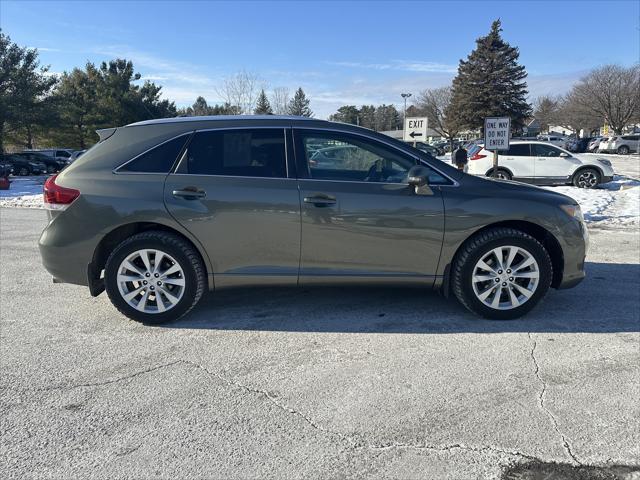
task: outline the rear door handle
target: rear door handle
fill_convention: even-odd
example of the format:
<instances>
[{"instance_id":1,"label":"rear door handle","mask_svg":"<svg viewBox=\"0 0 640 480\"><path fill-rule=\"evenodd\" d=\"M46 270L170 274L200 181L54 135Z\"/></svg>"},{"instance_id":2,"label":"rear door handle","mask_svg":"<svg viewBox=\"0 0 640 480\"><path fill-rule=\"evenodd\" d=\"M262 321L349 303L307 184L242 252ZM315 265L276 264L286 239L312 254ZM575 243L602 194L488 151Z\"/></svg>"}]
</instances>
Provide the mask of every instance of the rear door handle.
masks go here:
<instances>
[{"instance_id":1,"label":"rear door handle","mask_svg":"<svg viewBox=\"0 0 640 480\"><path fill-rule=\"evenodd\" d=\"M173 190L172 193L173 196L183 198L187 200L193 200L206 197L206 192L203 190L196 187L186 187L181 190Z\"/></svg>"},{"instance_id":2,"label":"rear door handle","mask_svg":"<svg viewBox=\"0 0 640 480\"><path fill-rule=\"evenodd\" d=\"M326 196L313 196L309 197L304 197L303 201L306 203L312 204L317 207L326 207L331 206L336 204L336 200L334 197Z\"/></svg>"}]
</instances>

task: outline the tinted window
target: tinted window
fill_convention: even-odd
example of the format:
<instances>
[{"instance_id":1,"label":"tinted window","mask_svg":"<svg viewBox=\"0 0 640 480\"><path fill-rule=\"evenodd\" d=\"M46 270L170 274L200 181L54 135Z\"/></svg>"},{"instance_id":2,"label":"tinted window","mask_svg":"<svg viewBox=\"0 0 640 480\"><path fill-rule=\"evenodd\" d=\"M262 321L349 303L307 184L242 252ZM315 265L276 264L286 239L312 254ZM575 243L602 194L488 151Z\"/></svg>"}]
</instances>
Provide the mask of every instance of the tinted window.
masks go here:
<instances>
[{"instance_id":1,"label":"tinted window","mask_svg":"<svg viewBox=\"0 0 640 480\"><path fill-rule=\"evenodd\" d=\"M508 150L505 155L512 156L529 156L531 155L530 151L529 144L512 144Z\"/></svg>"},{"instance_id":2,"label":"tinted window","mask_svg":"<svg viewBox=\"0 0 640 480\"><path fill-rule=\"evenodd\" d=\"M326 180L373 182L395 183L406 183L409 169L417 163L412 157L404 155L377 142L346 134L337 133L301 132L302 149L305 154L309 177L313 179ZM431 172L429 180L430 184L449 184L448 180L431 168Z\"/></svg>"},{"instance_id":3,"label":"tinted window","mask_svg":"<svg viewBox=\"0 0 640 480\"><path fill-rule=\"evenodd\" d=\"M172 167L183 147L189 135L184 135L162 144L143 154L132 161L120 167L118 171L125 172L164 173L168 173Z\"/></svg>"},{"instance_id":4,"label":"tinted window","mask_svg":"<svg viewBox=\"0 0 640 480\"><path fill-rule=\"evenodd\" d=\"M532 148L534 156L551 157L560 157L561 151L553 146L537 144L532 144Z\"/></svg>"},{"instance_id":5,"label":"tinted window","mask_svg":"<svg viewBox=\"0 0 640 480\"><path fill-rule=\"evenodd\" d=\"M69 152L65 151L56 151L56 156L61 157L69 158L71 155Z\"/></svg>"},{"instance_id":6,"label":"tinted window","mask_svg":"<svg viewBox=\"0 0 640 480\"><path fill-rule=\"evenodd\" d=\"M640 136L636 135L632 135L628 136L623 136L622 138L625 140L639 140L640 138Z\"/></svg>"},{"instance_id":7,"label":"tinted window","mask_svg":"<svg viewBox=\"0 0 640 480\"><path fill-rule=\"evenodd\" d=\"M187 172L192 174L259 177L265 177L286 178L286 161L284 129L246 129L197 132L187 148Z\"/></svg>"}]
</instances>

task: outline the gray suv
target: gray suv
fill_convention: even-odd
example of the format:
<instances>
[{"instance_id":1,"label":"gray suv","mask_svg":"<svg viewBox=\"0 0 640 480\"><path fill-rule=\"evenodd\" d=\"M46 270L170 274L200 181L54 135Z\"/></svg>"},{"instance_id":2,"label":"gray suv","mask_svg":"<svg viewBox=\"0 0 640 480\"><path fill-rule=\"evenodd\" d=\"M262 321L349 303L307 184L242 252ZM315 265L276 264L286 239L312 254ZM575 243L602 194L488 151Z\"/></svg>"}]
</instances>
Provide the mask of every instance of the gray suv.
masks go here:
<instances>
[{"instance_id":1,"label":"gray suv","mask_svg":"<svg viewBox=\"0 0 640 480\"><path fill-rule=\"evenodd\" d=\"M567 196L523 184L469 176L398 140L355 126L295 117L227 116L153 120L100 131L100 142L62 172L46 181L44 194L50 220L39 241L43 264L56 281L86 285L95 297L105 289L114 306L129 318L147 323L158 323L178 318L193 308L205 291L244 286L380 285L421 286L454 295L467 308L480 316L497 319L517 318L532 309L551 287L562 289L574 286L583 279L587 233L578 204ZM316 161L322 152L339 152L327 161Z\"/></svg>"}]
</instances>

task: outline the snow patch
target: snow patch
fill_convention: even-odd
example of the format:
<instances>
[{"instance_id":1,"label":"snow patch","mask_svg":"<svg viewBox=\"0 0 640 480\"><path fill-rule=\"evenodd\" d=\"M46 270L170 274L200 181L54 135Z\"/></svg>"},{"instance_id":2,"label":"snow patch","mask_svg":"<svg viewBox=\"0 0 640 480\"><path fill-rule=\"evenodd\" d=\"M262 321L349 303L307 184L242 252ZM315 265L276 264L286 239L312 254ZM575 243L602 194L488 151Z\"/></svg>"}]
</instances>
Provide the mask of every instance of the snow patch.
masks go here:
<instances>
[{"instance_id":1,"label":"snow patch","mask_svg":"<svg viewBox=\"0 0 640 480\"><path fill-rule=\"evenodd\" d=\"M43 186L48 176L15 177L10 177L11 183L9 190L0 190L0 207L40 208L44 208L43 201Z\"/></svg>"}]
</instances>

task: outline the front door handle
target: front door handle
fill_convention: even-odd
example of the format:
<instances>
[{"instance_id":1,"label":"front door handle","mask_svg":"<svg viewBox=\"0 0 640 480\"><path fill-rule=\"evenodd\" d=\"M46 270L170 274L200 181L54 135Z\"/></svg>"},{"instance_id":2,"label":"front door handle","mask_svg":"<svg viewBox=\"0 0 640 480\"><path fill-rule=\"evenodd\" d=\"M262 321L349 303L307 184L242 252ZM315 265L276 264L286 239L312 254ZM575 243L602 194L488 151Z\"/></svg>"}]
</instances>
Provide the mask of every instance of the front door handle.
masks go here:
<instances>
[{"instance_id":1,"label":"front door handle","mask_svg":"<svg viewBox=\"0 0 640 480\"><path fill-rule=\"evenodd\" d=\"M206 197L206 192L203 190L196 187L186 187L181 190L173 190L172 193L173 196L183 198L187 200L193 200Z\"/></svg>"},{"instance_id":2,"label":"front door handle","mask_svg":"<svg viewBox=\"0 0 640 480\"><path fill-rule=\"evenodd\" d=\"M336 200L335 197L328 196L324 196L317 195L319 196L304 197L303 201L306 203L312 204L317 207L326 207L331 206L336 204Z\"/></svg>"}]
</instances>

